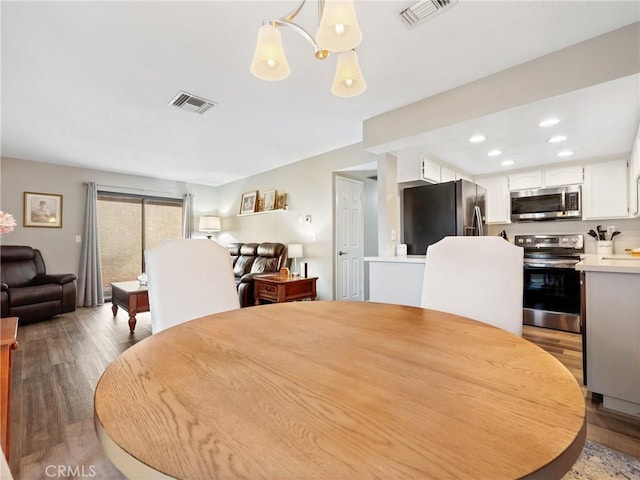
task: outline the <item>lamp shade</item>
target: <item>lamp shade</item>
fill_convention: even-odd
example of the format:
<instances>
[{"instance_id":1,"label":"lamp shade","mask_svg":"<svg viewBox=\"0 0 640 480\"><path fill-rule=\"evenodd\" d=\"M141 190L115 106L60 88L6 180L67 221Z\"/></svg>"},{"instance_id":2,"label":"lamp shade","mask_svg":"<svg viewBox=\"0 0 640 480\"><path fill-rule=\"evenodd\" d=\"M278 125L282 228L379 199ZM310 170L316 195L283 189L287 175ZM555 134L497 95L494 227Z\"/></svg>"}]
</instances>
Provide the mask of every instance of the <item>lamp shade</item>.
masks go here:
<instances>
[{"instance_id":1,"label":"lamp shade","mask_svg":"<svg viewBox=\"0 0 640 480\"><path fill-rule=\"evenodd\" d=\"M336 71L331 90L334 95L341 97L351 97L356 96L364 92L367 87L366 83L360 69L357 55L355 51L351 50L350 51L342 52L338 54Z\"/></svg>"},{"instance_id":2,"label":"lamp shade","mask_svg":"<svg viewBox=\"0 0 640 480\"><path fill-rule=\"evenodd\" d=\"M207 232L216 232L221 231L221 222L220 217L214 216L201 216L199 222L199 230Z\"/></svg>"},{"instance_id":3,"label":"lamp shade","mask_svg":"<svg viewBox=\"0 0 640 480\"><path fill-rule=\"evenodd\" d=\"M286 78L290 73L290 68L284 53L280 31L275 25L268 24L263 26L259 29L255 53L250 68L251 73L259 79L270 81L277 81Z\"/></svg>"},{"instance_id":4,"label":"lamp shade","mask_svg":"<svg viewBox=\"0 0 640 480\"><path fill-rule=\"evenodd\" d=\"M326 0L323 11L322 16L315 39L319 46L324 49L335 52L347 51L357 47L362 40L363 36L359 26L354 7L353 0Z\"/></svg>"},{"instance_id":5,"label":"lamp shade","mask_svg":"<svg viewBox=\"0 0 640 480\"><path fill-rule=\"evenodd\" d=\"M299 244L289 244L288 247L288 257L291 258L301 258L303 255L303 245Z\"/></svg>"}]
</instances>

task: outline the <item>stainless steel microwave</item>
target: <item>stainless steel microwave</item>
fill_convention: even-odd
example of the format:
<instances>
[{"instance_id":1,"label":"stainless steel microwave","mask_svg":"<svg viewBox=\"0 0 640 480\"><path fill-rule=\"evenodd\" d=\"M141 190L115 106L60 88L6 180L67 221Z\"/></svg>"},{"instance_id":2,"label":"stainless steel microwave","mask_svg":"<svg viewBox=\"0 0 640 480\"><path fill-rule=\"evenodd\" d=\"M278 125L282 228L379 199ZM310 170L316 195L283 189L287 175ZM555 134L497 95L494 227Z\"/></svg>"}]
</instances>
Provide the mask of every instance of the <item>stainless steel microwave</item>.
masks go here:
<instances>
[{"instance_id":1,"label":"stainless steel microwave","mask_svg":"<svg viewBox=\"0 0 640 480\"><path fill-rule=\"evenodd\" d=\"M564 219L581 219L581 186L577 186L568 186L530 190L514 191L510 193L511 215L512 222Z\"/></svg>"}]
</instances>

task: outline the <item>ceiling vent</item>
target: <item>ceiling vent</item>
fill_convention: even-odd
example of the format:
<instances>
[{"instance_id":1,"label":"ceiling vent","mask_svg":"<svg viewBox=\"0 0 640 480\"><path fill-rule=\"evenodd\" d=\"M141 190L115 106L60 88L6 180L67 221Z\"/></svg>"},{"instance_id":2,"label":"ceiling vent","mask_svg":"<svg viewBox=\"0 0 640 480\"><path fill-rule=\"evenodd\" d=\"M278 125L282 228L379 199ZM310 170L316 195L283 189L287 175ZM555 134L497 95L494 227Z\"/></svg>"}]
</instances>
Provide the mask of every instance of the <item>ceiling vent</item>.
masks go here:
<instances>
[{"instance_id":1,"label":"ceiling vent","mask_svg":"<svg viewBox=\"0 0 640 480\"><path fill-rule=\"evenodd\" d=\"M401 21L410 28L414 27L428 19L429 19L447 9L457 2L459 0L419 0L418 2L414 1L402 8L399 13Z\"/></svg>"},{"instance_id":2,"label":"ceiling vent","mask_svg":"<svg viewBox=\"0 0 640 480\"><path fill-rule=\"evenodd\" d=\"M180 91L169 104L181 109L199 114L203 114L216 104L215 103L200 97L181 91Z\"/></svg>"}]
</instances>

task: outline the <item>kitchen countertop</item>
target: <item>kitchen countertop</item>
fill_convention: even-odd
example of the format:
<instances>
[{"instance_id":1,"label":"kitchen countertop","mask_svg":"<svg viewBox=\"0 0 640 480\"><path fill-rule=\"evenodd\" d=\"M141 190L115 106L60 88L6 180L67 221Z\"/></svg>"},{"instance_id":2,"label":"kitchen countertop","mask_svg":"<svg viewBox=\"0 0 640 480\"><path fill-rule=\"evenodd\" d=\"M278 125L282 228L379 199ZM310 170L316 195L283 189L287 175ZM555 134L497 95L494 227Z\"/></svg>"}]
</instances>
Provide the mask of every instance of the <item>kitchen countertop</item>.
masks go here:
<instances>
[{"instance_id":1,"label":"kitchen countertop","mask_svg":"<svg viewBox=\"0 0 640 480\"><path fill-rule=\"evenodd\" d=\"M413 263L424 264L426 256L424 255L408 255L404 256L384 256L364 257L364 261L375 262L405 263Z\"/></svg>"},{"instance_id":2,"label":"kitchen countertop","mask_svg":"<svg viewBox=\"0 0 640 480\"><path fill-rule=\"evenodd\" d=\"M640 257L629 255L631 254L611 254L607 255L599 254L585 254L581 256L582 260L575 266L576 270L588 272L598 272L621 273L640 274Z\"/></svg>"}]
</instances>

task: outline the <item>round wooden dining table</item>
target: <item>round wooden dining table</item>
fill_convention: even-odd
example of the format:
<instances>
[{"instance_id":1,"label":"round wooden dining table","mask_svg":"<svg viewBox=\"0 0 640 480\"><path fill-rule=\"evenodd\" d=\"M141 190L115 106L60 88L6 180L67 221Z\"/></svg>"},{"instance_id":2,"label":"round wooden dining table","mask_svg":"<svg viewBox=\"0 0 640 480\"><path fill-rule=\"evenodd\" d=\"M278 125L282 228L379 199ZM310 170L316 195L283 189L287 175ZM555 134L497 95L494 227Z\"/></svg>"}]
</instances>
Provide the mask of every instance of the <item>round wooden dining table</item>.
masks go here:
<instances>
[{"instance_id":1,"label":"round wooden dining table","mask_svg":"<svg viewBox=\"0 0 640 480\"><path fill-rule=\"evenodd\" d=\"M95 428L106 455L128 478L235 479L470 479L561 478L574 464L584 445L586 433L584 394L573 376L558 360L528 341L500 329L464 317L420 308L376 303L317 301L265 305L220 313L186 322L144 339L118 356L102 375L95 392Z\"/></svg>"}]
</instances>

